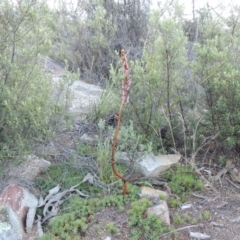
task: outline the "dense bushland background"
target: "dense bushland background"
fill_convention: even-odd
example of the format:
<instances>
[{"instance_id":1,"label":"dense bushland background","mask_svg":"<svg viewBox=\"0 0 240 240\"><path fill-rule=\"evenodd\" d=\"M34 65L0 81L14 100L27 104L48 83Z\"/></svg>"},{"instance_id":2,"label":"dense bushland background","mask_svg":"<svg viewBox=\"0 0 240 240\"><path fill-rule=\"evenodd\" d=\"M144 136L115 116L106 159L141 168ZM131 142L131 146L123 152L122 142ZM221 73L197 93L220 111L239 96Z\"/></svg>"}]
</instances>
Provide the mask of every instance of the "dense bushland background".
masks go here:
<instances>
[{"instance_id":1,"label":"dense bushland background","mask_svg":"<svg viewBox=\"0 0 240 240\"><path fill-rule=\"evenodd\" d=\"M119 57L119 50L124 47L130 62L132 83L129 106L124 110L122 141L120 137L119 148L126 151L138 151L169 152L178 151L186 156L191 156L207 138L217 136L222 145L229 149L239 151L240 143L240 86L239 56L240 46L239 7L233 6L227 14L222 14L221 8L212 9L209 5L197 11L193 8L193 15L191 19L184 17L183 7L176 1L166 1L153 10L149 0L126 0L122 1L102 0L79 0L77 4L68 4L64 1L56 1L56 8L49 6L45 0L24 0L20 1L2 0L0 4L0 129L0 160L7 160L25 153L29 151L34 141L41 141L55 133L59 119L64 120L66 111L65 106L53 100L52 93L51 75L42 68L41 56L48 56L59 62L72 73L76 73L84 81L103 86L108 94L104 95L100 104L95 106L88 120L97 123L104 120L105 127L116 125L115 116L121 94L121 84L123 77L121 63Z\"/></svg>"}]
</instances>

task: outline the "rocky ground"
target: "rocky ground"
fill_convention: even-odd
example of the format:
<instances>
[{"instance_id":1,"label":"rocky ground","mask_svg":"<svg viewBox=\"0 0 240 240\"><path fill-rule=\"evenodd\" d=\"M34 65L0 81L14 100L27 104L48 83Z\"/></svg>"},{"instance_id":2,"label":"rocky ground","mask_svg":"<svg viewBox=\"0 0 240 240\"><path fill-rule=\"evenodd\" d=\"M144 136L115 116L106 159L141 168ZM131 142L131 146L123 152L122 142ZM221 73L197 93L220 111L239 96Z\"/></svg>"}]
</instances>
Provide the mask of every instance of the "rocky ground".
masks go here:
<instances>
[{"instance_id":1,"label":"rocky ground","mask_svg":"<svg viewBox=\"0 0 240 240\"><path fill-rule=\"evenodd\" d=\"M179 207L170 209L171 226L176 234L174 238L169 234L162 235L159 239L189 240L194 238L190 237L190 232L196 232L204 234L206 238L199 238L202 239L223 240L227 240L231 239L236 240L240 240L240 184L232 179L229 173L224 174L218 181L213 181L214 176L216 176L221 169L221 168L216 165L201 165L199 160L198 168L204 167L201 173L209 182L204 191L193 193L184 205L183 208ZM89 226L87 233L82 239L89 240L106 240L104 239L120 240L129 239L130 231L128 224L127 208L122 211L113 207L110 207L94 214L94 220ZM34 176L31 164L26 165L22 165L17 167L11 166L2 179L1 184L2 187L7 182L14 177L15 181L25 178L28 186L34 180L26 178L26 173L28 168ZM75 146L74 142L78 141L79 136L77 131L62 133L54 139L63 148L70 150ZM110 234L106 231L106 227L109 223L113 223L120 230L115 234ZM54 156L51 154L47 157L48 161L55 164L61 157L60 153L61 149L57 148L59 152ZM185 221L178 223L176 220L176 213ZM205 212L209 212L209 216L199 219L199 216L204 214ZM237 161L235 164L239 170L239 164ZM183 209L185 205L187 209ZM35 169L37 174L38 170ZM21 166L23 167L21 171ZM31 237L30 239L35 239Z\"/></svg>"},{"instance_id":2,"label":"rocky ground","mask_svg":"<svg viewBox=\"0 0 240 240\"><path fill-rule=\"evenodd\" d=\"M217 161L217 154L213 159L211 155L206 157L204 163L200 157L197 160L197 166L201 170L201 174L205 180L205 190L193 193L184 205L181 207L170 209L170 216L172 231L176 233L174 236L170 233L163 234L159 239L189 240L198 238L191 237L191 233L198 233L205 234L198 239L225 240L240 240L240 184L228 173L223 174L216 182L213 178L223 169L213 161ZM73 154L79 141L89 141L87 133L92 133L94 136L94 126L87 126L80 118L76 118L72 131L64 130L58 133L54 138L43 144L36 145L34 153L42 155L46 160L42 166L36 159L30 162L27 160L20 164L7 164L1 167L5 167L5 173L0 180L0 191L8 184L14 182L26 186L38 196L42 193L34 185L34 178L50 164L64 161ZM81 239L90 240L128 240L130 235L130 230L128 226L128 218L127 211L130 206L127 206L124 210L120 210L113 207L108 207L101 211L94 214L94 221L90 222L86 235ZM74 100L70 107L73 114L82 107L84 115L88 112L90 104L101 97L102 91L100 88L77 81L72 87L75 94ZM116 234L111 234L105 229L109 223L113 223L119 230ZM36 239L36 228L33 233L25 238L27 239ZM240 169L240 162L236 160L234 162L236 169ZM82 105L79 99L83 102L83 98L87 99L87 103ZM5 238L0 234L0 239L10 240L10 238ZM58 67L56 71L60 71L63 75L63 70ZM78 96L82 91L84 95L82 98ZM176 216L179 216L179 221Z\"/></svg>"},{"instance_id":3,"label":"rocky ground","mask_svg":"<svg viewBox=\"0 0 240 240\"><path fill-rule=\"evenodd\" d=\"M189 240L198 239L198 238L191 237L191 233L200 233L204 235L200 239L223 240L240 240L240 190L240 184L233 181L228 173L219 180L219 181L206 185L206 189L200 192L192 193L191 197L180 207L169 209L170 211L171 227L176 234L173 238L171 234L166 233L159 237L159 239ZM95 214L96 221L92 223L84 239L89 240L93 239L100 240L104 240L108 238L114 240L128 240L130 235L130 230L128 227L128 217L126 213L128 209L123 211L113 208L107 208L102 211ZM117 234L111 235L105 230L108 223L114 223L120 230ZM204 169L211 171L213 175L217 174L220 169L216 167L210 167ZM183 222L179 224L176 220L176 215L179 215ZM211 181L208 175L204 176Z\"/></svg>"}]
</instances>

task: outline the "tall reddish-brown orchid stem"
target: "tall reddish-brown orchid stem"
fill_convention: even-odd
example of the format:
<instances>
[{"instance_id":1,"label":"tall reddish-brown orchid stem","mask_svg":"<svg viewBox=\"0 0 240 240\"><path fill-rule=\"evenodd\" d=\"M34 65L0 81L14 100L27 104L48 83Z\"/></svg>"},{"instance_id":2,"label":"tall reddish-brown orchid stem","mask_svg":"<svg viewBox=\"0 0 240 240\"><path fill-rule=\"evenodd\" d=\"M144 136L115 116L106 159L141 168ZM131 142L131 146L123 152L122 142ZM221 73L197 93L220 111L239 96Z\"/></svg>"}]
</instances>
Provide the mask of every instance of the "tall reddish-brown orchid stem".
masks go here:
<instances>
[{"instance_id":1,"label":"tall reddish-brown orchid stem","mask_svg":"<svg viewBox=\"0 0 240 240\"><path fill-rule=\"evenodd\" d=\"M123 108L124 106L128 101L128 94L131 84L131 80L129 74L129 68L126 55L124 50L121 50L121 57L123 65L124 75L124 80L122 84L122 101L119 109L118 116L118 120L116 128L112 146L111 158L111 162L113 173L119 178L123 181L123 194L124 196L127 192L127 188L126 184L127 180L116 170L115 159L115 151L118 139L119 132L120 128L122 113Z\"/></svg>"}]
</instances>

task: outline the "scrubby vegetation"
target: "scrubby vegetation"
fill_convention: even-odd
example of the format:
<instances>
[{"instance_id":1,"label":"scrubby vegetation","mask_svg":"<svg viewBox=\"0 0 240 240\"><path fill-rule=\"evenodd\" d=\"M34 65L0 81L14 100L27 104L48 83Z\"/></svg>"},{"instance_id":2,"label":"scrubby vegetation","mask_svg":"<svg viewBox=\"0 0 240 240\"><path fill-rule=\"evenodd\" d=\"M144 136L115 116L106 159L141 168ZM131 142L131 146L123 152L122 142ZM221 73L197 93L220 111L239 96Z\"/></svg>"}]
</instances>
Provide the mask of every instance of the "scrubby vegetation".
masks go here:
<instances>
[{"instance_id":1,"label":"scrubby vegetation","mask_svg":"<svg viewBox=\"0 0 240 240\"><path fill-rule=\"evenodd\" d=\"M165 153L180 153L183 157L184 165L171 169L162 177L167 181L173 195L168 201L171 207L179 206L187 199L191 191L203 190L203 185L195 169L197 156L203 152L205 157L212 143L219 147L219 164L224 165L227 160L224 152L240 154L240 88L239 53L240 47L239 6L233 6L227 14L218 14L219 8L213 10L208 6L193 12L191 19L185 17L183 7L176 1L167 1L152 9L149 1L79 0L77 4L67 4L67 1L56 1L56 9L44 0L26 0L18 1L2 0L0 4L0 160L1 167L31 152L36 143L40 142L44 143L71 120L67 110L70 96L66 90L66 102L55 98L53 93L56 87L52 82L52 74L44 68L44 57L49 56L65 68L67 73L63 76L59 91L81 77L86 82L101 85L105 90L101 100L93 106L85 121L95 126L96 140L91 146L81 142L76 145L78 158L89 158L95 164L92 168L98 178L105 184L119 184L111 169L111 151L116 151L116 168L124 177L131 174L138 152ZM49 232L41 239L78 239L85 234L88 226L88 217L106 206L115 206L121 208L132 205L128 213L132 239L155 239L162 233L167 230L159 219L152 217L143 218L146 208L152 204L146 199L138 200L135 187L130 185L129 193L123 200L116 187L112 197L88 184L84 183L81 190L94 197L86 201L73 196L63 207L62 214L49 224ZM65 163L61 162L53 165L44 175L37 179L36 184L44 194L59 182L63 188L68 188L78 183L89 169L76 168L71 158ZM129 93L128 105L124 108L117 144L111 149L114 133L118 119L118 109L121 102L122 81L128 72L132 83ZM130 71L123 71L119 55L124 48L129 61ZM118 162L120 152L126 153L130 160L131 166L127 167ZM184 221L194 223L200 219L177 216L173 216L177 225ZM106 230L112 234L118 234L118 228L110 222ZM211 217L209 212L204 212L201 217L206 220ZM101 201L96 199L95 196L102 196ZM0 168L0 175L5 172Z\"/></svg>"},{"instance_id":2,"label":"scrubby vegetation","mask_svg":"<svg viewBox=\"0 0 240 240\"><path fill-rule=\"evenodd\" d=\"M152 206L152 203L147 199L143 198L143 199L137 201L133 203L132 204L132 208L128 211L129 217L129 226L132 227L131 233L132 235L131 240L137 239L136 240L141 238L142 236L146 239L155 239L159 238L160 235L168 229L168 228L164 226L163 222L161 221L159 217L155 216L147 216L143 217L148 207Z\"/></svg>"},{"instance_id":3,"label":"scrubby vegetation","mask_svg":"<svg viewBox=\"0 0 240 240\"><path fill-rule=\"evenodd\" d=\"M34 140L40 141L54 134L59 119L64 119L65 110L64 105L52 99L52 92L51 75L44 70L41 56L48 55L52 44L54 33L50 26L52 12L44 1L17 1L16 4L8 0L4 0L0 2L1 9L0 20L0 29L1 33L0 40L0 119L0 159L6 161L17 158L30 150Z\"/></svg>"},{"instance_id":4,"label":"scrubby vegetation","mask_svg":"<svg viewBox=\"0 0 240 240\"><path fill-rule=\"evenodd\" d=\"M88 226L95 222L94 219L94 214L106 208L115 207L122 211L128 205L132 202L137 201L139 188L133 185L129 185L128 188L129 194L123 197L120 190L116 190L110 195L105 194L100 191L96 192L97 188L95 188L95 193L92 186L88 184L83 185L81 190L87 193L90 192L95 194L95 196L89 199L82 199L77 196L73 196L67 201L63 205L62 210L62 214L54 219L48 226L48 232L40 239L59 239L81 239L81 236L84 236L88 228ZM112 234L116 234L119 230L112 224L114 223L110 223L106 226L106 230ZM41 181L46 180L40 184L46 187L49 183L49 179L45 178L49 174L54 170L50 169L45 175L45 177L41 176ZM78 183L77 179L73 175L73 179ZM140 219L142 212L138 212Z\"/></svg>"},{"instance_id":5,"label":"scrubby vegetation","mask_svg":"<svg viewBox=\"0 0 240 240\"><path fill-rule=\"evenodd\" d=\"M204 189L204 186L197 173L190 167L182 166L178 166L178 167L170 169L164 176L165 179L168 180L168 185L171 189L172 194L177 194L177 199L176 196L171 197L168 201L170 207L176 207L184 203L187 199L192 191L200 191Z\"/></svg>"},{"instance_id":6,"label":"scrubby vegetation","mask_svg":"<svg viewBox=\"0 0 240 240\"><path fill-rule=\"evenodd\" d=\"M128 127L130 123L139 137L139 146L150 144L154 152L171 152L171 148L189 155L201 145L202 139L215 136L223 140L223 144L238 150L238 108L239 99L238 94L238 65L239 31L236 8L225 18L208 9L201 9L195 19L189 20L184 19L182 6L176 3L169 6L165 5L151 11L144 1L136 1L125 4L120 2L95 0L91 2L82 0L76 7L60 2L57 9L51 8L43 1L25 0L13 5L10 1L4 0L1 4L2 9L1 20L1 120L0 128L1 153L5 159L29 148L32 139L40 139L54 133L56 122L64 112L64 108L58 103L52 101L51 92L50 75L43 71L40 65L40 56L51 56L71 71L81 75L84 80L104 85L106 89L102 102L95 106L90 116L90 121L106 120L106 125L111 125L119 104L119 91L123 77L118 53L122 47L126 50L130 61L132 84L129 107L124 110L123 127Z\"/></svg>"}]
</instances>

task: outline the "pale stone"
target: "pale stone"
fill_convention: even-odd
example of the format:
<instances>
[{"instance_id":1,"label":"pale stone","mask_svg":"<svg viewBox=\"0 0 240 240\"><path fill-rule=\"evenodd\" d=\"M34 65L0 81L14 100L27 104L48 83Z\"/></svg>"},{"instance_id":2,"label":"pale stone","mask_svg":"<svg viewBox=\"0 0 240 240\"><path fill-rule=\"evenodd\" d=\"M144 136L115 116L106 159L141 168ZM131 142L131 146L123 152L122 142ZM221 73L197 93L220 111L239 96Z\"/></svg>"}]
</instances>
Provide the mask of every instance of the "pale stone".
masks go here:
<instances>
[{"instance_id":1,"label":"pale stone","mask_svg":"<svg viewBox=\"0 0 240 240\"><path fill-rule=\"evenodd\" d=\"M0 222L0 234L3 232L11 229L11 225L7 222Z\"/></svg>"},{"instance_id":2,"label":"pale stone","mask_svg":"<svg viewBox=\"0 0 240 240\"><path fill-rule=\"evenodd\" d=\"M22 236L18 235L18 233L17 233L11 228L8 230L4 231L0 233L0 240L23 240Z\"/></svg>"},{"instance_id":3,"label":"pale stone","mask_svg":"<svg viewBox=\"0 0 240 240\"><path fill-rule=\"evenodd\" d=\"M3 191L0 196L0 209L4 208L7 210L9 218L11 225L15 231L19 236L23 236L25 232L25 218L26 220L26 228L27 232L30 232L32 228L36 211L38 204L38 199L26 189L16 184L9 184Z\"/></svg>"},{"instance_id":4,"label":"pale stone","mask_svg":"<svg viewBox=\"0 0 240 240\"><path fill-rule=\"evenodd\" d=\"M192 204L185 204L181 206L181 210L183 210L187 209L192 208Z\"/></svg>"},{"instance_id":5,"label":"pale stone","mask_svg":"<svg viewBox=\"0 0 240 240\"><path fill-rule=\"evenodd\" d=\"M48 169L49 166L50 168L51 163L48 161L42 158L40 158L35 155L31 154L31 155L26 156L25 160L22 164L17 166L13 165L12 165L8 174L9 174L9 176L17 177L21 176L22 179L32 181L42 172L43 172Z\"/></svg>"},{"instance_id":6,"label":"pale stone","mask_svg":"<svg viewBox=\"0 0 240 240\"><path fill-rule=\"evenodd\" d=\"M69 104L69 109L70 113L89 113L91 109L93 104L99 102L104 91L101 87L91 84L89 84L79 80L73 82L73 84L69 86L69 89L72 96L71 102Z\"/></svg>"},{"instance_id":7,"label":"pale stone","mask_svg":"<svg viewBox=\"0 0 240 240\"><path fill-rule=\"evenodd\" d=\"M175 164L176 164L180 161L181 157L181 156L177 154L161 155L156 156L151 153L150 154L146 154L142 152L140 152L136 153L134 159L131 158L131 162L127 153L125 152L120 152L119 155L119 161L124 164L128 166L132 166L136 171L140 173L146 177L154 177L159 176L159 174L163 172Z\"/></svg>"},{"instance_id":8,"label":"pale stone","mask_svg":"<svg viewBox=\"0 0 240 240\"><path fill-rule=\"evenodd\" d=\"M119 160L119 162L128 166L133 166L134 163L134 168L137 170L139 168L138 164L140 160L144 157L145 153L143 152L138 152L134 153L134 156L131 155L133 154L129 154L126 152L117 152L117 156Z\"/></svg>"},{"instance_id":9,"label":"pale stone","mask_svg":"<svg viewBox=\"0 0 240 240\"><path fill-rule=\"evenodd\" d=\"M46 56L39 54L39 59L40 59L42 63L44 68L47 72L51 72L55 77L60 76L66 75L65 74L65 70L63 66L61 64L47 56Z\"/></svg>"},{"instance_id":10,"label":"pale stone","mask_svg":"<svg viewBox=\"0 0 240 240\"><path fill-rule=\"evenodd\" d=\"M180 161L181 157L181 156L176 154L162 155L155 156L152 154L147 154L147 155L143 157L141 161L136 165L138 165L138 169L144 176L149 177L154 177L159 176L159 174L165 171L172 166Z\"/></svg>"},{"instance_id":11,"label":"pale stone","mask_svg":"<svg viewBox=\"0 0 240 240\"><path fill-rule=\"evenodd\" d=\"M147 211L147 215L154 215L159 217L166 225L170 226L170 223L169 210L166 202L162 200L160 200L159 204L156 205L148 208Z\"/></svg>"},{"instance_id":12,"label":"pale stone","mask_svg":"<svg viewBox=\"0 0 240 240\"><path fill-rule=\"evenodd\" d=\"M143 197L147 196L148 197L160 198L161 197L167 198L168 196L169 195L165 192L160 190L145 186L143 186L142 185L141 190L140 196Z\"/></svg>"},{"instance_id":13,"label":"pale stone","mask_svg":"<svg viewBox=\"0 0 240 240\"><path fill-rule=\"evenodd\" d=\"M79 138L80 141L87 142L95 142L96 141L96 137L94 138L90 136L85 133Z\"/></svg>"},{"instance_id":14,"label":"pale stone","mask_svg":"<svg viewBox=\"0 0 240 240\"><path fill-rule=\"evenodd\" d=\"M111 236L110 238L109 236L104 239L105 240L111 240Z\"/></svg>"},{"instance_id":15,"label":"pale stone","mask_svg":"<svg viewBox=\"0 0 240 240\"><path fill-rule=\"evenodd\" d=\"M36 154L38 155L45 156L43 157L49 156L54 157L60 155L60 151L58 149L54 144L55 143L51 142L50 143L46 145L46 146L42 144L35 148Z\"/></svg>"},{"instance_id":16,"label":"pale stone","mask_svg":"<svg viewBox=\"0 0 240 240\"><path fill-rule=\"evenodd\" d=\"M104 91L100 86L93 85L80 80L77 80L72 83L66 82L61 78L67 73L59 64L49 57L41 56L41 59L43 59L44 66L46 70L53 73L51 81L53 86L53 91L52 95L55 100L62 103L67 103L69 112L73 115L76 119L78 114L87 114L91 111L93 103L99 103L101 99L102 95Z\"/></svg>"},{"instance_id":17,"label":"pale stone","mask_svg":"<svg viewBox=\"0 0 240 240\"><path fill-rule=\"evenodd\" d=\"M197 232L190 232L190 237L197 239L200 239L198 240L202 239L202 240L206 239L210 239L210 235L209 237L208 235Z\"/></svg>"}]
</instances>

